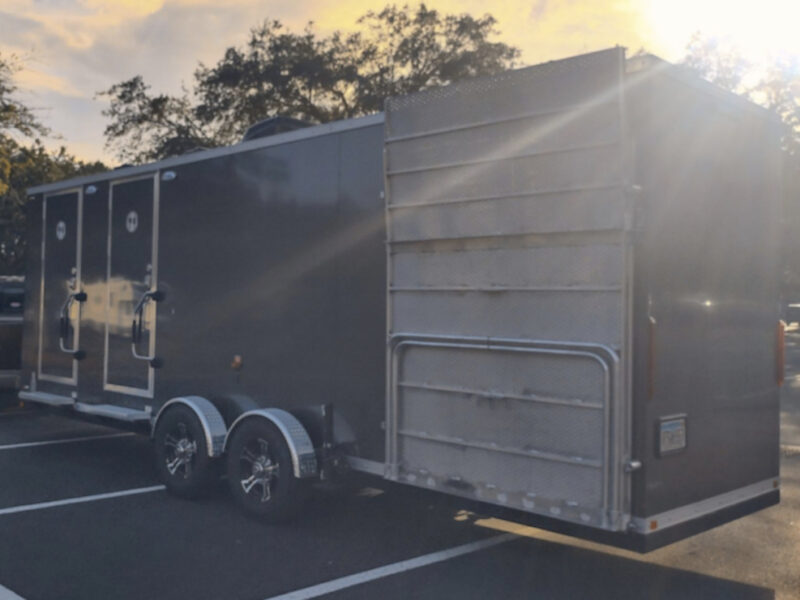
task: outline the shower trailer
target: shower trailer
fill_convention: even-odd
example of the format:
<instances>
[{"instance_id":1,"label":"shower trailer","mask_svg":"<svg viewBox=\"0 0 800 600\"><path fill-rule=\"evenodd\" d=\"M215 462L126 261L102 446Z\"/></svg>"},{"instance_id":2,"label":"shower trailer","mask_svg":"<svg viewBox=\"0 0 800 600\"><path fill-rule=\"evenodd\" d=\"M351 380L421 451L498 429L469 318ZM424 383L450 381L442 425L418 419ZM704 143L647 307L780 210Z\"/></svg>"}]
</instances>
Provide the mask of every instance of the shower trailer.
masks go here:
<instances>
[{"instance_id":1,"label":"shower trailer","mask_svg":"<svg viewBox=\"0 0 800 600\"><path fill-rule=\"evenodd\" d=\"M779 502L779 393L783 364L778 268L781 195L780 123L768 112L652 56L627 57L616 48L388 99L383 114L284 131L233 145L32 188L27 206L28 254L21 398L72 415L150 431L160 478L175 495L196 496L224 470L233 496L248 512L270 519L294 518L311 483L348 469L462 498L478 510L605 543L645 552Z\"/></svg>"}]
</instances>

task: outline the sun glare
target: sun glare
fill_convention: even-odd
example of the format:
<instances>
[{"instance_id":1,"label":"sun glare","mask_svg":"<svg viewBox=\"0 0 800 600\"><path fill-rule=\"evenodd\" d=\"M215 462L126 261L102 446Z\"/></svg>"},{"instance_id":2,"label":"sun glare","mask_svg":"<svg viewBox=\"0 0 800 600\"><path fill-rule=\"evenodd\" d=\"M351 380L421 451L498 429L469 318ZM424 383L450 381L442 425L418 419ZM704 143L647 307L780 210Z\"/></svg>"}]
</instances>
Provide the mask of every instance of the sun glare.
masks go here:
<instances>
[{"instance_id":1,"label":"sun glare","mask_svg":"<svg viewBox=\"0 0 800 600\"><path fill-rule=\"evenodd\" d=\"M800 56L800 38L797 34L797 24L800 20L800 3L795 0L762 0L758 2L735 0L645 0L645 14L657 44L680 55L692 33L699 32L705 36L718 38L723 42L737 48L745 58L753 62L760 62L789 55Z\"/></svg>"}]
</instances>

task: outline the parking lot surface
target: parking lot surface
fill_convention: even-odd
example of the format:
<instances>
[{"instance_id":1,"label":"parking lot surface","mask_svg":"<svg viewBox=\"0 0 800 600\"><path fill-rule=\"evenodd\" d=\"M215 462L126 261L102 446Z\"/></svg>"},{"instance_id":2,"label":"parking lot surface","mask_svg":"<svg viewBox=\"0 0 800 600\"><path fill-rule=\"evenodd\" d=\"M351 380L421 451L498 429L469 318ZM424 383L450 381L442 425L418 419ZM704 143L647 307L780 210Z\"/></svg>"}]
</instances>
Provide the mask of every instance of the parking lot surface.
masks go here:
<instances>
[{"instance_id":1,"label":"parking lot surface","mask_svg":"<svg viewBox=\"0 0 800 600\"><path fill-rule=\"evenodd\" d=\"M223 482L199 502L171 498L156 481L150 444L146 437L73 421L38 410L0 411L0 600L126 598L251 600L321 598L441 599L530 598L800 599L800 335L793 329L787 337L788 374L782 401L782 504L649 554L640 555L465 512L457 499L367 478L316 490L301 518L289 525L271 526L242 515L229 498Z\"/></svg>"}]
</instances>

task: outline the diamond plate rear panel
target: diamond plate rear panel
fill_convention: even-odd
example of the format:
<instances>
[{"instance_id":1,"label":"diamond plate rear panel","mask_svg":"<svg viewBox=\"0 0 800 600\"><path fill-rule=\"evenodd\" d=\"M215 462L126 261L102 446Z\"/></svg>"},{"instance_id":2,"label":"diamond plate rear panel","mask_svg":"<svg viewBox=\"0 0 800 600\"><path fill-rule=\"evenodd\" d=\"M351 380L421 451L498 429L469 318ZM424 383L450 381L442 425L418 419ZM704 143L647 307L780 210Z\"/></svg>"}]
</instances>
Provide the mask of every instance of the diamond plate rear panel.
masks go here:
<instances>
[{"instance_id":1,"label":"diamond plate rear panel","mask_svg":"<svg viewBox=\"0 0 800 600\"><path fill-rule=\"evenodd\" d=\"M608 529L622 528L619 459L622 449L611 440L610 431L622 414L620 357L627 341L629 266L626 231L629 213L625 187L621 84L623 51L615 49L481 79L387 101L385 158L389 247L389 298L390 374L387 449L390 478Z\"/></svg>"}]
</instances>

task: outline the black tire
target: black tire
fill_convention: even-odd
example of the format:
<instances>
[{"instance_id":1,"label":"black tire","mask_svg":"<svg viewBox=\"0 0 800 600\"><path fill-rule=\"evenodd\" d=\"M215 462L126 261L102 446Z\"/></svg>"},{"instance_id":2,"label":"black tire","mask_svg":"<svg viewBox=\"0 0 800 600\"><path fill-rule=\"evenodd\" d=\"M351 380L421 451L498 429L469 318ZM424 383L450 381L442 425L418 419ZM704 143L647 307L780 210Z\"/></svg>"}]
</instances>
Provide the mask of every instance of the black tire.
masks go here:
<instances>
[{"instance_id":1,"label":"black tire","mask_svg":"<svg viewBox=\"0 0 800 600\"><path fill-rule=\"evenodd\" d=\"M183 498L196 498L206 492L217 474L216 462L208 456L204 430L195 412L185 405L177 405L168 409L157 422L154 439L156 467L159 479L164 483L170 493Z\"/></svg>"},{"instance_id":2,"label":"black tire","mask_svg":"<svg viewBox=\"0 0 800 600\"><path fill-rule=\"evenodd\" d=\"M236 427L227 450L226 470L229 487L238 504L249 514L269 522L282 522L291 519L301 510L308 495L309 486L307 481L298 479L294 476L292 459L289 447L281 432L273 423L261 418L250 418Z\"/></svg>"}]
</instances>

